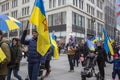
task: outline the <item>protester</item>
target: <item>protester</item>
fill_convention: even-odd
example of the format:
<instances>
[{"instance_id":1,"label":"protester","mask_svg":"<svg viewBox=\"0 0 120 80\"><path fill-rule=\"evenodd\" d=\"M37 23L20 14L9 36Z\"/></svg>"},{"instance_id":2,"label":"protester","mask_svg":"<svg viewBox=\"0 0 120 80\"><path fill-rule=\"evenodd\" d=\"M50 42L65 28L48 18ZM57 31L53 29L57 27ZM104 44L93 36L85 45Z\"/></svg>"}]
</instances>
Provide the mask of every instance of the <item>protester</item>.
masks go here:
<instances>
[{"instance_id":1,"label":"protester","mask_svg":"<svg viewBox=\"0 0 120 80\"><path fill-rule=\"evenodd\" d=\"M73 61L75 52L75 47L71 39L69 39L69 41L66 47L67 51L68 59L70 67L70 71L68 72L74 72L74 65Z\"/></svg>"},{"instance_id":2,"label":"protester","mask_svg":"<svg viewBox=\"0 0 120 80\"><path fill-rule=\"evenodd\" d=\"M113 55L114 59L115 60L109 61L107 62L112 64L113 62L113 69L112 76L112 80L115 80L116 74L118 75L119 79L120 80L120 59L118 58L118 54L116 53Z\"/></svg>"},{"instance_id":3,"label":"protester","mask_svg":"<svg viewBox=\"0 0 120 80\"><path fill-rule=\"evenodd\" d=\"M37 37L38 33L35 31L32 32L32 38L28 40L25 40L25 38L27 35L27 31L26 29L23 33L21 40L21 43L25 45L28 45L28 71L29 79L32 80L37 80L38 72L39 74L40 60L41 56L40 55L37 51L36 46L37 48Z\"/></svg>"},{"instance_id":4,"label":"protester","mask_svg":"<svg viewBox=\"0 0 120 80\"><path fill-rule=\"evenodd\" d=\"M81 54L83 54L84 58L86 58L89 52L89 49L85 40L83 39L81 43L80 50Z\"/></svg>"},{"instance_id":5,"label":"protester","mask_svg":"<svg viewBox=\"0 0 120 80\"><path fill-rule=\"evenodd\" d=\"M10 47L11 53L11 60L9 64L8 65L8 70L9 68L8 73L7 80L11 80L11 76L12 70L14 75L18 80L23 80L21 76L19 75L18 74L19 69L20 65L20 62L22 58L22 53L19 43L19 39L17 38L13 38L12 41L12 46Z\"/></svg>"},{"instance_id":6,"label":"protester","mask_svg":"<svg viewBox=\"0 0 120 80\"><path fill-rule=\"evenodd\" d=\"M1 46L0 44L1 48L5 54L6 55L6 59L0 64L0 80L5 80L6 77L8 73L8 70L7 66L11 59L10 49L9 44L8 46L9 40L7 39L3 39L3 34L1 30L0 31L0 42Z\"/></svg>"},{"instance_id":7,"label":"protester","mask_svg":"<svg viewBox=\"0 0 120 80\"><path fill-rule=\"evenodd\" d=\"M105 65L105 61L107 61L107 56L105 51L102 46L102 42L98 42L97 44L97 48L96 48L95 52L98 56L97 57L97 62L100 74L102 79L100 80L104 80L105 78L105 70L104 69Z\"/></svg>"},{"instance_id":8,"label":"protester","mask_svg":"<svg viewBox=\"0 0 120 80\"><path fill-rule=\"evenodd\" d=\"M80 48L79 50L80 46L79 44L76 44L76 50L74 56L74 66L78 66L77 67L79 66L79 62L80 52Z\"/></svg>"}]
</instances>

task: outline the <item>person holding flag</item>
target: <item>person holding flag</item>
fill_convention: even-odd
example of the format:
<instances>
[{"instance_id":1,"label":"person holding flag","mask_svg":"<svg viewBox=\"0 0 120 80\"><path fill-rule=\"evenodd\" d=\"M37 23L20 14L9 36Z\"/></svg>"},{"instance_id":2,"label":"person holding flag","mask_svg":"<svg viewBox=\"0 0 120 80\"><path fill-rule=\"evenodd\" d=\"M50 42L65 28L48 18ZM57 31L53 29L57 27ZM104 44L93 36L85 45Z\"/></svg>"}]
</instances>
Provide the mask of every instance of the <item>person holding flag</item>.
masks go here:
<instances>
[{"instance_id":1,"label":"person holding flag","mask_svg":"<svg viewBox=\"0 0 120 80\"><path fill-rule=\"evenodd\" d=\"M29 21L34 25L35 25L37 31L33 31L32 35L33 35L32 39L31 39L27 41L26 42L25 38L27 34L27 31L25 30L21 39L21 42L24 44L30 45L28 47L28 71L30 80L37 80L37 78L39 70L40 60L43 55L44 57L50 47L50 41L48 28L46 16L44 6L44 4L42 0L35 0L35 2L33 10Z\"/></svg>"},{"instance_id":2,"label":"person holding flag","mask_svg":"<svg viewBox=\"0 0 120 80\"><path fill-rule=\"evenodd\" d=\"M27 34L27 30L26 29L23 33L21 40L21 43L27 45L28 45L28 61L27 59L28 63L28 71L29 79L32 80L37 80L38 72L39 74L40 61L41 57L37 51L36 49L37 41L37 32L35 31L32 32L32 38L29 40L25 40L25 38Z\"/></svg>"}]
</instances>

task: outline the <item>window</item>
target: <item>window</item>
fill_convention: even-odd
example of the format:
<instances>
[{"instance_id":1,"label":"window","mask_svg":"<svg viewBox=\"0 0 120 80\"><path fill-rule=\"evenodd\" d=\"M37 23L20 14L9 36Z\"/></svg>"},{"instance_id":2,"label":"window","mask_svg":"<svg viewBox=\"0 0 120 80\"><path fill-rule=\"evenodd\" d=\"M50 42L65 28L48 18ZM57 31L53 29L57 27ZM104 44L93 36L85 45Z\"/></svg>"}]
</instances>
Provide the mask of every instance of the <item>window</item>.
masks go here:
<instances>
[{"instance_id":1,"label":"window","mask_svg":"<svg viewBox=\"0 0 120 80\"><path fill-rule=\"evenodd\" d=\"M18 5L18 0L12 0L12 8L19 6Z\"/></svg>"},{"instance_id":2,"label":"window","mask_svg":"<svg viewBox=\"0 0 120 80\"><path fill-rule=\"evenodd\" d=\"M9 8L9 2L7 2L6 5L6 10L10 9Z\"/></svg>"},{"instance_id":3,"label":"window","mask_svg":"<svg viewBox=\"0 0 120 80\"><path fill-rule=\"evenodd\" d=\"M91 19L88 18L87 21L87 28L90 29L91 29Z\"/></svg>"},{"instance_id":4,"label":"window","mask_svg":"<svg viewBox=\"0 0 120 80\"><path fill-rule=\"evenodd\" d=\"M24 7L26 8L22 8L22 16L26 16L29 15L29 7Z\"/></svg>"},{"instance_id":5,"label":"window","mask_svg":"<svg viewBox=\"0 0 120 80\"><path fill-rule=\"evenodd\" d=\"M92 15L94 16L95 9L93 8L95 7L93 7L88 4L87 5L87 12Z\"/></svg>"},{"instance_id":6,"label":"window","mask_svg":"<svg viewBox=\"0 0 120 80\"><path fill-rule=\"evenodd\" d=\"M66 12L60 12L62 13L51 14L53 15L48 15L48 25L51 26L59 25L66 24L66 17L65 19L66 15Z\"/></svg>"},{"instance_id":7,"label":"window","mask_svg":"<svg viewBox=\"0 0 120 80\"><path fill-rule=\"evenodd\" d=\"M101 9L103 9L103 2L101 0L97 0L97 6Z\"/></svg>"},{"instance_id":8,"label":"window","mask_svg":"<svg viewBox=\"0 0 120 80\"><path fill-rule=\"evenodd\" d=\"M100 34L102 31L103 25L99 23L97 23L98 31Z\"/></svg>"},{"instance_id":9,"label":"window","mask_svg":"<svg viewBox=\"0 0 120 80\"><path fill-rule=\"evenodd\" d=\"M3 4L2 7L1 12L4 12L5 10L5 4Z\"/></svg>"},{"instance_id":10,"label":"window","mask_svg":"<svg viewBox=\"0 0 120 80\"><path fill-rule=\"evenodd\" d=\"M65 5L66 4L66 0L58 0L58 6Z\"/></svg>"},{"instance_id":11,"label":"window","mask_svg":"<svg viewBox=\"0 0 120 80\"><path fill-rule=\"evenodd\" d=\"M102 21L103 17L103 13L97 10L97 18L101 19Z\"/></svg>"},{"instance_id":12,"label":"window","mask_svg":"<svg viewBox=\"0 0 120 80\"><path fill-rule=\"evenodd\" d=\"M28 3L30 1L28 0L22 0L22 4Z\"/></svg>"},{"instance_id":13,"label":"window","mask_svg":"<svg viewBox=\"0 0 120 80\"><path fill-rule=\"evenodd\" d=\"M53 0L53 8L56 7L56 0Z\"/></svg>"},{"instance_id":14,"label":"window","mask_svg":"<svg viewBox=\"0 0 120 80\"><path fill-rule=\"evenodd\" d=\"M90 5L87 4L87 12L90 13Z\"/></svg>"},{"instance_id":15,"label":"window","mask_svg":"<svg viewBox=\"0 0 120 80\"><path fill-rule=\"evenodd\" d=\"M95 10L92 6L91 9L91 15L95 16L94 15L94 12Z\"/></svg>"},{"instance_id":16,"label":"window","mask_svg":"<svg viewBox=\"0 0 120 80\"><path fill-rule=\"evenodd\" d=\"M79 0L79 8L83 10L83 0Z\"/></svg>"},{"instance_id":17,"label":"window","mask_svg":"<svg viewBox=\"0 0 120 80\"><path fill-rule=\"evenodd\" d=\"M49 8L52 8L52 0L49 0Z\"/></svg>"},{"instance_id":18,"label":"window","mask_svg":"<svg viewBox=\"0 0 120 80\"><path fill-rule=\"evenodd\" d=\"M77 5L78 1L77 3L78 0L73 0L73 6L74 4L77 8L78 4Z\"/></svg>"},{"instance_id":19,"label":"window","mask_svg":"<svg viewBox=\"0 0 120 80\"><path fill-rule=\"evenodd\" d=\"M17 11L12 11L11 15L13 16L11 17L17 18L18 16L17 15L18 11L16 10Z\"/></svg>"},{"instance_id":20,"label":"window","mask_svg":"<svg viewBox=\"0 0 120 80\"><path fill-rule=\"evenodd\" d=\"M77 26L82 27L84 28L85 26L85 17L82 16L74 12L72 12L72 24Z\"/></svg>"}]
</instances>

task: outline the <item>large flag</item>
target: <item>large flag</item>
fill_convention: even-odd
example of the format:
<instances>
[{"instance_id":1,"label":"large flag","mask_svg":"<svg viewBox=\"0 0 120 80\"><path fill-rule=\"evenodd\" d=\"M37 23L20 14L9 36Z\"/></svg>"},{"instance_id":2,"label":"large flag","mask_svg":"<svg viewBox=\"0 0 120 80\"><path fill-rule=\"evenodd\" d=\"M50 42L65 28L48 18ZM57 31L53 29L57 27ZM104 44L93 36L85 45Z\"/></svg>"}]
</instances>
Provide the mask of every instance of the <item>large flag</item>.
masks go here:
<instances>
[{"instance_id":1,"label":"large flag","mask_svg":"<svg viewBox=\"0 0 120 80\"><path fill-rule=\"evenodd\" d=\"M60 58L59 57L58 51L58 47L55 39L56 39L54 34L52 34L51 41L52 47L53 45L53 51L54 49L53 53L53 57L56 59Z\"/></svg>"},{"instance_id":2,"label":"large flag","mask_svg":"<svg viewBox=\"0 0 120 80\"><path fill-rule=\"evenodd\" d=\"M44 56L50 47L50 40L49 35L48 26L46 18L45 10L44 9L44 5L42 0L35 0L34 8L32 14L30 18L30 22L35 25L38 33L37 46L37 50L40 54L40 55Z\"/></svg>"},{"instance_id":3,"label":"large flag","mask_svg":"<svg viewBox=\"0 0 120 80\"><path fill-rule=\"evenodd\" d=\"M106 32L104 28L103 27L102 36L103 34L104 44L104 48L106 52L107 53L111 53L112 56L114 53L112 46Z\"/></svg>"},{"instance_id":4,"label":"large flag","mask_svg":"<svg viewBox=\"0 0 120 80\"><path fill-rule=\"evenodd\" d=\"M86 38L86 42L88 46L88 47L91 51L95 51L95 48L91 41Z\"/></svg>"}]
</instances>

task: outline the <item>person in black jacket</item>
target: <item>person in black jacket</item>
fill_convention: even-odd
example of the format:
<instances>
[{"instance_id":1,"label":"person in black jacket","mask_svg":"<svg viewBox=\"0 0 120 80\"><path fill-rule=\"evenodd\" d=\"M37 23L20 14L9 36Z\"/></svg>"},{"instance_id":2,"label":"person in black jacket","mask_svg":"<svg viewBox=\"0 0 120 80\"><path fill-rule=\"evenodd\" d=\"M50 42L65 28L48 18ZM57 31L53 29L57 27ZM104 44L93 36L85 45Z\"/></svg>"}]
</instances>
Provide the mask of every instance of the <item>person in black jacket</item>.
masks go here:
<instances>
[{"instance_id":1,"label":"person in black jacket","mask_svg":"<svg viewBox=\"0 0 120 80\"><path fill-rule=\"evenodd\" d=\"M80 51L82 55L83 53L84 58L87 57L88 53L89 53L89 49L86 42L84 41L86 40L82 40L81 46L80 47Z\"/></svg>"},{"instance_id":2,"label":"person in black jacket","mask_svg":"<svg viewBox=\"0 0 120 80\"><path fill-rule=\"evenodd\" d=\"M104 80L105 76L105 69L104 71L105 64L104 66L105 62L106 60L107 62L107 55L105 51L102 46L102 42L98 42L97 45L96 51L94 52L98 55L97 58L97 62L100 74L102 79L100 80Z\"/></svg>"},{"instance_id":3,"label":"person in black jacket","mask_svg":"<svg viewBox=\"0 0 120 80\"><path fill-rule=\"evenodd\" d=\"M8 70L9 68L8 73L7 80L11 80L11 76L12 70L14 75L18 80L23 80L21 76L19 75L18 74L19 69L20 65L20 62L22 58L22 51L18 43L19 41L19 39L15 38L13 38L12 41L12 46L10 47L11 53L11 61L8 65Z\"/></svg>"}]
</instances>

